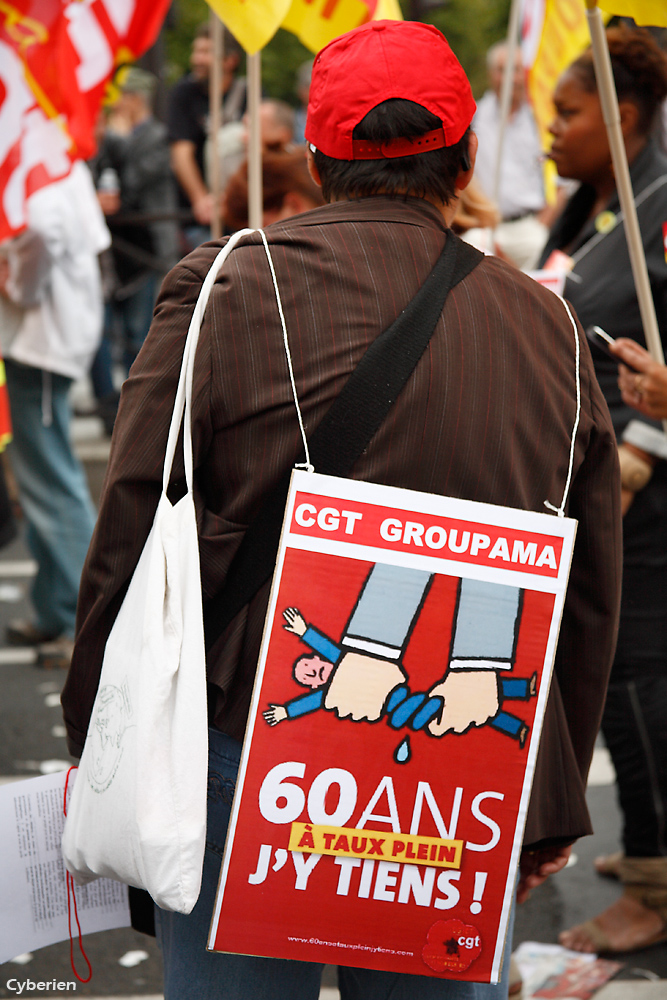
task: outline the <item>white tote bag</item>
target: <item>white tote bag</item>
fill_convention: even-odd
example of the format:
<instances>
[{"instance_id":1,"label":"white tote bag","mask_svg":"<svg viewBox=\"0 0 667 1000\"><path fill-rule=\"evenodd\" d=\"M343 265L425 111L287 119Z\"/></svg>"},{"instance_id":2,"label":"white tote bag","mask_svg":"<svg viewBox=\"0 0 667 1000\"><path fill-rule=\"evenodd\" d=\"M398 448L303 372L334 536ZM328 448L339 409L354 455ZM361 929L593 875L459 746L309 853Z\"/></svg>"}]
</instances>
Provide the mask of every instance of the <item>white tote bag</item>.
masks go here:
<instances>
[{"instance_id":1,"label":"white tote bag","mask_svg":"<svg viewBox=\"0 0 667 1000\"><path fill-rule=\"evenodd\" d=\"M188 331L165 456L162 491L153 525L106 645L99 687L67 814L61 847L66 867L80 884L104 876L147 890L161 908L189 914L199 896L206 834L207 722L205 655L198 539L192 485L191 399L194 358L203 314L218 271L239 238L252 230L238 232L217 256L203 284ZM173 506L166 494L181 423L183 427L184 457L187 493Z\"/></svg>"}]
</instances>

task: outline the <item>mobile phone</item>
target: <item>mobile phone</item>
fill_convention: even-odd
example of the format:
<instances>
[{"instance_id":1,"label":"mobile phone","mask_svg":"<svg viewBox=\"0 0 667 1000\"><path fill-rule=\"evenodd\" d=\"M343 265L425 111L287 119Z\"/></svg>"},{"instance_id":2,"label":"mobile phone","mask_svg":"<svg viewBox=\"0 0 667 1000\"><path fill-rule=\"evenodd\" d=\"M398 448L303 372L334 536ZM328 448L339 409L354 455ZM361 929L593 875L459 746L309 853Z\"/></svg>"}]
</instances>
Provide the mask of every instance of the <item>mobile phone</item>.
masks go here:
<instances>
[{"instance_id":1,"label":"mobile phone","mask_svg":"<svg viewBox=\"0 0 667 1000\"><path fill-rule=\"evenodd\" d=\"M608 346L616 342L607 332L597 325L592 325L587 328L585 332L589 343L593 345L599 350L613 360L616 365L622 363L632 371L638 371L632 366L627 364L627 362L621 362L619 358L613 354Z\"/></svg>"}]
</instances>

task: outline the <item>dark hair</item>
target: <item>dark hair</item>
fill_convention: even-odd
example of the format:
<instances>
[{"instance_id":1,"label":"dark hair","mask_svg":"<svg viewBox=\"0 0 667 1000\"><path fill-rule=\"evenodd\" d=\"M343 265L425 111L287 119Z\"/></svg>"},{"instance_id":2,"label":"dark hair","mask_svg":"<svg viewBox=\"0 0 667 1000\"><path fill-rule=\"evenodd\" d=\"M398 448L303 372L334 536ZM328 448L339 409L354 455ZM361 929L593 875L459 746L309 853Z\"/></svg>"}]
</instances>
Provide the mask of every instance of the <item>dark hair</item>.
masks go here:
<instances>
[{"instance_id":1,"label":"dark hair","mask_svg":"<svg viewBox=\"0 0 667 1000\"><path fill-rule=\"evenodd\" d=\"M445 203L451 201L455 194L455 181L468 154L469 129L459 142L452 146L408 156L378 160L341 160L327 156L318 150L313 155L321 179L323 195L327 201L343 198L363 198L381 193L393 198L420 197L433 197ZM383 143L396 138L414 138L442 126L442 120L417 103L401 99L390 99L376 106L353 128L353 138Z\"/></svg>"},{"instance_id":2,"label":"dark hair","mask_svg":"<svg viewBox=\"0 0 667 1000\"><path fill-rule=\"evenodd\" d=\"M223 24L223 49L225 56L233 54L237 56L240 62L242 58L244 49L228 29ZM204 38L211 39L210 23L206 21L199 24L195 30L194 39Z\"/></svg>"},{"instance_id":3,"label":"dark hair","mask_svg":"<svg viewBox=\"0 0 667 1000\"><path fill-rule=\"evenodd\" d=\"M660 107L667 94L667 57L647 30L628 27L624 24L606 31L614 79L619 101L631 101L639 109L638 130L643 135L648 135L654 127ZM570 70L576 74L582 87L589 93L597 92L597 87L592 52L588 50L571 65Z\"/></svg>"},{"instance_id":4,"label":"dark hair","mask_svg":"<svg viewBox=\"0 0 667 1000\"><path fill-rule=\"evenodd\" d=\"M262 160L263 206L264 211L273 211L281 209L286 196L294 191L311 200L314 206L323 204L322 192L310 176L306 162L305 151L302 147L294 152L286 153L265 153ZM247 160L229 180L225 193L225 222L229 229L237 230L248 226L248 171Z\"/></svg>"}]
</instances>

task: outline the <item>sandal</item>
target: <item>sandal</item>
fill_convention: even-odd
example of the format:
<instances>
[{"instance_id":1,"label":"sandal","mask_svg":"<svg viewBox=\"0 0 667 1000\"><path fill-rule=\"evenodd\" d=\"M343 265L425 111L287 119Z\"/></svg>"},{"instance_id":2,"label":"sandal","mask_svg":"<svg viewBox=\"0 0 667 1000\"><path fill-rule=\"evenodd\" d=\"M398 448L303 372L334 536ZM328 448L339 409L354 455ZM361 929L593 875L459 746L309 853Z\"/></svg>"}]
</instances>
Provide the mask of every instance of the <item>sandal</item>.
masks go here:
<instances>
[{"instance_id":1,"label":"sandal","mask_svg":"<svg viewBox=\"0 0 667 1000\"><path fill-rule=\"evenodd\" d=\"M620 878L620 866L624 856L623 851L618 851L611 854L598 856L594 861L594 867L597 873L603 876L611 877L616 879Z\"/></svg>"},{"instance_id":2,"label":"sandal","mask_svg":"<svg viewBox=\"0 0 667 1000\"><path fill-rule=\"evenodd\" d=\"M645 906L630 894L626 893L605 911L596 917L559 934L559 943L570 950L586 953L599 953L614 954L638 951L667 941L667 927L657 912ZM661 923L660 927L656 927L656 922Z\"/></svg>"}]
</instances>

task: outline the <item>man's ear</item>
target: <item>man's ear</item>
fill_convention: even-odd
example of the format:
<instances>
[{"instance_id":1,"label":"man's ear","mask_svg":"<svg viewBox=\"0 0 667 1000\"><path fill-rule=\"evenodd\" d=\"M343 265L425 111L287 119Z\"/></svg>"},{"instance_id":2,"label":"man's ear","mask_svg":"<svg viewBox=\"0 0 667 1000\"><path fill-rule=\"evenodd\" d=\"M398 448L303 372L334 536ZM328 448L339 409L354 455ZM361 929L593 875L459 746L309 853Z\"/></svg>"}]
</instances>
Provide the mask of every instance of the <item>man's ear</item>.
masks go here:
<instances>
[{"instance_id":1,"label":"man's ear","mask_svg":"<svg viewBox=\"0 0 667 1000\"><path fill-rule=\"evenodd\" d=\"M322 186L320 174L315 162L313 154L309 147L307 149L306 154L308 171L312 179L317 186L321 188Z\"/></svg>"},{"instance_id":2,"label":"man's ear","mask_svg":"<svg viewBox=\"0 0 667 1000\"><path fill-rule=\"evenodd\" d=\"M474 171L475 164L478 146L478 137L474 132L470 132L469 138L467 162L463 164L455 182L456 191L459 193L465 189L471 181Z\"/></svg>"}]
</instances>

